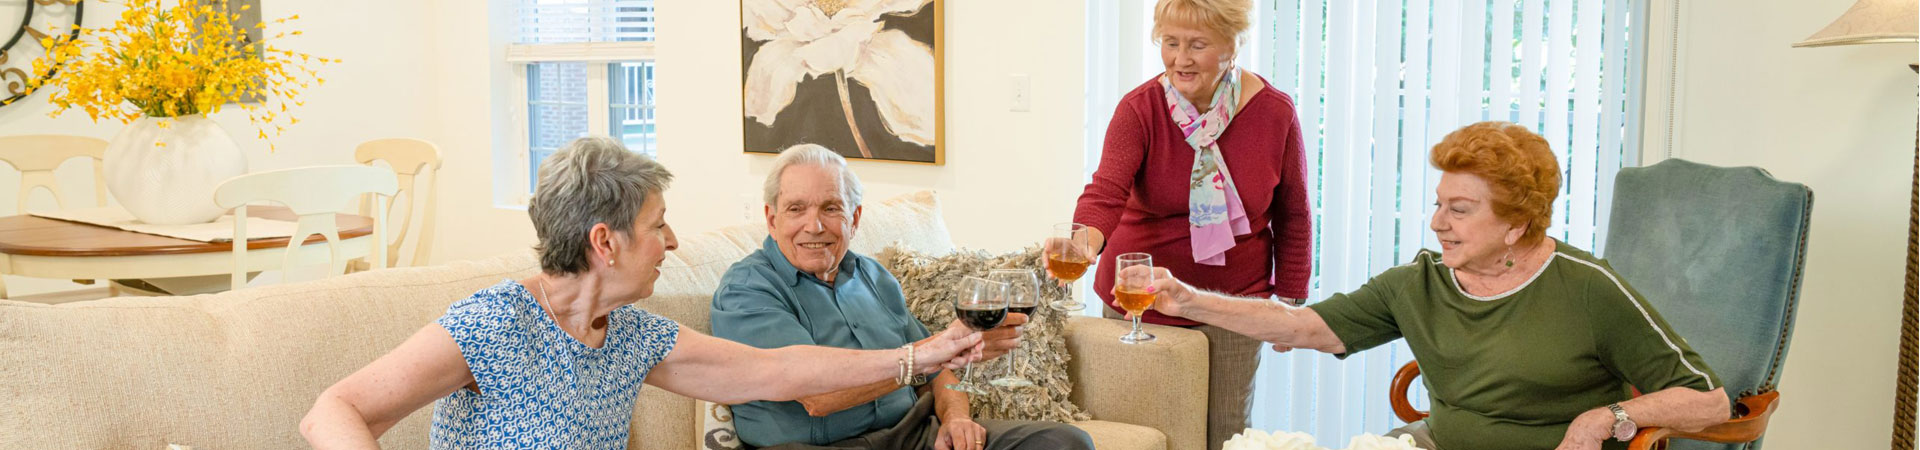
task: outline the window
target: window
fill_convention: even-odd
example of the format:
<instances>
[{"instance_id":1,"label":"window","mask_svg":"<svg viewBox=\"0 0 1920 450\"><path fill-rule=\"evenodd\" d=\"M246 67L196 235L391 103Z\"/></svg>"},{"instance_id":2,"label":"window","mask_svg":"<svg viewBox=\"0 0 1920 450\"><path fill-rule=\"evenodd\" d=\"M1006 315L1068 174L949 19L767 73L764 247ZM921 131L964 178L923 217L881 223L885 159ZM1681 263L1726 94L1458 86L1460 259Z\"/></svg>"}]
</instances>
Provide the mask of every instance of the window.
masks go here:
<instances>
[{"instance_id":1,"label":"window","mask_svg":"<svg viewBox=\"0 0 1920 450\"><path fill-rule=\"evenodd\" d=\"M1623 166L1637 164L1642 50L1636 47L1644 22L1644 1L1626 0L1258 0L1254 25L1239 52L1239 63L1263 76L1295 99L1305 138L1315 215L1314 274L1309 302L1356 289L1373 275L1408 261L1419 248L1437 248L1427 227L1437 173L1425 162L1429 149L1450 131L1480 120L1519 122L1548 139L1566 173L1549 235L1596 252L1602 247L1614 174ZM1388 384L1396 368L1413 358L1403 341L1340 360L1312 351L1264 354L1256 383L1253 427L1313 433L1323 446L1338 447L1356 433L1382 433L1401 424L1388 408ZM1153 0L1088 0L1088 162L1097 164L1103 130L1120 95L1163 70L1149 36ZM1415 383L1415 406L1426 408L1424 389Z\"/></svg>"},{"instance_id":2,"label":"window","mask_svg":"<svg viewBox=\"0 0 1920 450\"><path fill-rule=\"evenodd\" d=\"M622 140L630 150L654 156L657 142L655 121L654 0L517 0L513 25L513 43L509 45L507 59L516 78L514 123L519 132L516 167L502 172L514 177L521 193L531 194L540 162L572 140L585 135L608 135Z\"/></svg>"}]
</instances>

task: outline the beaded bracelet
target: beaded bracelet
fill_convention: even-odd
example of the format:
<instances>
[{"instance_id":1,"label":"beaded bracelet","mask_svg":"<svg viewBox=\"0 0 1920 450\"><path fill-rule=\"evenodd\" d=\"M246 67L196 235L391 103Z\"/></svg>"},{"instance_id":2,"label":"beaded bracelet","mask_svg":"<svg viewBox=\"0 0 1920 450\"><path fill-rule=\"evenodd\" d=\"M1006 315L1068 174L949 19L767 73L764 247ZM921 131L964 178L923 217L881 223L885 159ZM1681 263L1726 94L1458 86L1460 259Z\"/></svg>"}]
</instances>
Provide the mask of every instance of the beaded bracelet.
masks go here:
<instances>
[{"instance_id":1,"label":"beaded bracelet","mask_svg":"<svg viewBox=\"0 0 1920 450\"><path fill-rule=\"evenodd\" d=\"M906 351L906 357L899 362L899 376L895 379L899 385L905 386L911 383L914 370L914 356L915 350L913 344L909 343L902 346Z\"/></svg>"}]
</instances>

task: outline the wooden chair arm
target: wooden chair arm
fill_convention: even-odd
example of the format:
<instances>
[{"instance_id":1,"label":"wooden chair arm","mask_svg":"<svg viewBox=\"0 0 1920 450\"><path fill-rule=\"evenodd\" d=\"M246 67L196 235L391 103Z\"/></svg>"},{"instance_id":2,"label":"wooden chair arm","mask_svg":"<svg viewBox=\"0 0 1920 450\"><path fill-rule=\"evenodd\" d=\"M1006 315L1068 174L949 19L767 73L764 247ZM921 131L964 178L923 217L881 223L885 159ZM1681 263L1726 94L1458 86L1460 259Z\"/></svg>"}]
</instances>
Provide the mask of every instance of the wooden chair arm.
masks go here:
<instances>
[{"instance_id":1,"label":"wooden chair arm","mask_svg":"<svg viewBox=\"0 0 1920 450\"><path fill-rule=\"evenodd\" d=\"M1426 412L1417 410L1412 405L1408 397L1410 387L1416 377L1420 377L1421 371L1417 361L1410 361L1396 372L1392 380L1389 399L1394 414L1403 421L1409 423L1424 419L1430 415Z\"/></svg>"},{"instance_id":2,"label":"wooden chair arm","mask_svg":"<svg viewBox=\"0 0 1920 450\"><path fill-rule=\"evenodd\" d=\"M1666 439L1683 439L1721 443L1740 443L1751 442L1760 438L1764 433L1772 414L1777 407L1778 391L1740 398L1737 409L1744 412L1741 416L1697 432L1687 432L1661 427L1643 427L1629 445L1629 450L1654 450L1664 448Z\"/></svg>"}]
</instances>

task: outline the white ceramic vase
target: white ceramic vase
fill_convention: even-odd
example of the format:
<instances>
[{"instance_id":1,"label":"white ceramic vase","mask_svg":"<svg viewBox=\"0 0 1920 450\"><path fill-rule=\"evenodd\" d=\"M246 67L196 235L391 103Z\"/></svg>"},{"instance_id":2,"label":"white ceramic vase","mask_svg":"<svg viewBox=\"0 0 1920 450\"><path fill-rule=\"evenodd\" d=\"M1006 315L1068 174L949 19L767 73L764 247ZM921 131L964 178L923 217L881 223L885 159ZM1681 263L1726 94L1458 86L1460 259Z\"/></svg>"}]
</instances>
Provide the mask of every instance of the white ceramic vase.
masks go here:
<instances>
[{"instance_id":1,"label":"white ceramic vase","mask_svg":"<svg viewBox=\"0 0 1920 450\"><path fill-rule=\"evenodd\" d=\"M147 117L136 120L111 140L103 161L107 187L119 204L144 223L174 225L210 222L227 212L214 204L213 195L216 186L227 179L247 172L247 160L229 134L215 122L201 115L168 118ZM163 120L170 123L164 127L160 125Z\"/></svg>"}]
</instances>

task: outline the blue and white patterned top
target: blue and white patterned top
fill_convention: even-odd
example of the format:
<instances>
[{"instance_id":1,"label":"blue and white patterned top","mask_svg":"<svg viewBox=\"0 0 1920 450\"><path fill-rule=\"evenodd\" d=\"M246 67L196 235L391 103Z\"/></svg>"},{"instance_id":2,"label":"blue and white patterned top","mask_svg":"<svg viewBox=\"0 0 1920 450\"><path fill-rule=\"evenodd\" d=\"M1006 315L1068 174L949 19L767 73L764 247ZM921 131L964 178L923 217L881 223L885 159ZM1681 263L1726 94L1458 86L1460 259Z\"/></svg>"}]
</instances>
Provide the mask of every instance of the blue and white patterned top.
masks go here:
<instances>
[{"instance_id":1,"label":"blue and white patterned top","mask_svg":"<svg viewBox=\"0 0 1920 450\"><path fill-rule=\"evenodd\" d=\"M453 304L436 323L451 333L478 385L480 393L464 388L436 402L430 438L433 448L500 448L605 449L626 447L634 405L645 377L672 349L677 339L678 323L630 305L610 312L605 340L600 348L589 347L567 334L545 312L525 286L509 279Z\"/></svg>"}]
</instances>

